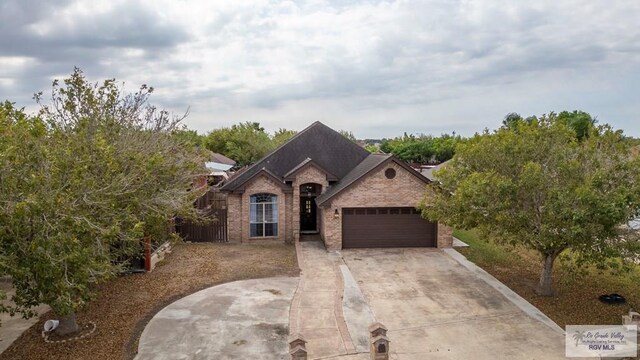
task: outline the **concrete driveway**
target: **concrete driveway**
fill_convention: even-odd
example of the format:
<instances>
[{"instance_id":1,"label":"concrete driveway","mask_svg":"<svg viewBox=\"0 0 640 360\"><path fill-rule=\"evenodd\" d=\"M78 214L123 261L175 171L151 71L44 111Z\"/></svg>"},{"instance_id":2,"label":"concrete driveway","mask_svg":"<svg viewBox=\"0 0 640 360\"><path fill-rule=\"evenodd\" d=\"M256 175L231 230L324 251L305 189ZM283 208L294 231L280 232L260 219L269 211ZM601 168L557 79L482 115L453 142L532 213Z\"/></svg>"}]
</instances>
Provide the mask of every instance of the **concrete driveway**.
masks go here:
<instances>
[{"instance_id":1,"label":"concrete driveway","mask_svg":"<svg viewBox=\"0 0 640 360\"><path fill-rule=\"evenodd\" d=\"M527 314L527 307L519 306L486 282L474 271L462 265L447 253L434 249L356 249L342 251L343 259L363 293L376 319L389 328L391 359L564 359L564 336L559 328L550 326ZM534 310L532 315L544 318L542 314L536 315ZM525 302L531 309L535 309Z\"/></svg>"},{"instance_id":2,"label":"concrete driveway","mask_svg":"<svg viewBox=\"0 0 640 360\"><path fill-rule=\"evenodd\" d=\"M139 341L137 360L152 359L156 360L181 359L288 359L288 349L287 340L290 303L298 283L298 278L268 278L232 282L208 288L178 300L158 312L146 326Z\"/></svg>"}]
</instances>

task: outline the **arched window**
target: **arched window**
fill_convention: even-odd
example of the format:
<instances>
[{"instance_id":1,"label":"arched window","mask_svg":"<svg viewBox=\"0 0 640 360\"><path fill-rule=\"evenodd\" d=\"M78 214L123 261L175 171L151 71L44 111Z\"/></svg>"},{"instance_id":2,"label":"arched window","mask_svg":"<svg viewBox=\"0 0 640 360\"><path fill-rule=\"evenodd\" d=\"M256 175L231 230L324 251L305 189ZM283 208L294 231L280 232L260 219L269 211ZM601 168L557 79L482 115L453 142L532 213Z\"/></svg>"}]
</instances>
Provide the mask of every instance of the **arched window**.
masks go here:
<instances>
[{"instance_id":1,"label":"arched window","mask_svg":"<svg viewBox=\"0 0 640 360\"><path fill-rule=\"evenodd\" d=\"M278 211L277 196L272 194L264 193L258 193L260 194L255 194L250 197L250 237L263 237L278 236Z\"/></svg>"}]
</instances>

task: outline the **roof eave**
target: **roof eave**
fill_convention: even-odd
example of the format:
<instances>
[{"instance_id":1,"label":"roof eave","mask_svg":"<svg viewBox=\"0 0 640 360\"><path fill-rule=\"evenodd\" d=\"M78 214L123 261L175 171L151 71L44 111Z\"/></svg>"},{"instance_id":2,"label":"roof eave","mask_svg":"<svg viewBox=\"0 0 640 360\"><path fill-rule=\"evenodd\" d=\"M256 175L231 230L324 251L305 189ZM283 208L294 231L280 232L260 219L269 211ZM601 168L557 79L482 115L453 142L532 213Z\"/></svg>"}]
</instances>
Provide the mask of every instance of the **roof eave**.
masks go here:
<instances>
[{"instance_id":1,"label":"roof eave","mask_svg":"<svg viewBox=\"0 0 640 360\"><path fill-rule=\"evenodd\" d=\"M426 183L431 183L432 181L396 157L395 156L391 156L386 159L366 172L356 178L348 184L347 184L336 192L325 198L316 199L317 206L321 206L325 204L337 195L341 193L352 186L356 183L361 179L365 177L369 174L392 161L396 163L421 180Z\"/></svg>"},{"instance_id":2,"label":"roof eave","mask_svg":"<svg viewBox=\"0 0 640 360\"><path fill-rule=\"evenodd\" d=\"M295 167L290 171L284 175L284 181L295 181L295 174L310 166L314 166L315 167L326 175L327 181L338 181L338 177L326 170L316 162L312 159L308 158L307 159Z\"/></svg>"},{"instance_id":3,"label":"roof eave","mask_svg":"<svg viewBox=\"0 0 640 360\"><path fill-rule=\"evenodd\" d=\"M224 186L220 189L220 191L233 193L240 194L244 193L246 187L245 185L255 178L260 175L265 175L277 184L282 189L284 193L289 193L293 192L293 189L283 181L276 176L268 170L266 168L262 168L262 169L246 179L239 184L235 185L233 189L225 189Z\"/></svg>"}]
</instances>

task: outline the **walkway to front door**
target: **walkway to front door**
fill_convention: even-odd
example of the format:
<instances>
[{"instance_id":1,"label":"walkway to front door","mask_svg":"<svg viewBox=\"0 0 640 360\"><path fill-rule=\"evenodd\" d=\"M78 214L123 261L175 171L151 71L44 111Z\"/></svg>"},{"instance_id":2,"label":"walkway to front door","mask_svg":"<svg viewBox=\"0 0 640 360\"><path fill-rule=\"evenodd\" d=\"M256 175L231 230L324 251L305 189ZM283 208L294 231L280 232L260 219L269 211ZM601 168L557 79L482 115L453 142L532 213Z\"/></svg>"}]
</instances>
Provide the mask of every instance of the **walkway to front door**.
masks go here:
<instances>
[{"instance_id":1,"label":"walkway to front door","mask_svg":"<svg viewBox=\"0 0 640 360\"><path fill-rule=\"evenodd\" d=\"M350 354L361 354L351 358L357 358L368 359L368 327L374 320L363 296L350 274L345 275L343 267L346 268L339 253L326 251L323 245L320 241L297 242L298 262L301 269L300 283L292 301L289 325L291 334L300 333L307 341L307 348L309 359L313 359Z\"/></svg>"}]
</instances>

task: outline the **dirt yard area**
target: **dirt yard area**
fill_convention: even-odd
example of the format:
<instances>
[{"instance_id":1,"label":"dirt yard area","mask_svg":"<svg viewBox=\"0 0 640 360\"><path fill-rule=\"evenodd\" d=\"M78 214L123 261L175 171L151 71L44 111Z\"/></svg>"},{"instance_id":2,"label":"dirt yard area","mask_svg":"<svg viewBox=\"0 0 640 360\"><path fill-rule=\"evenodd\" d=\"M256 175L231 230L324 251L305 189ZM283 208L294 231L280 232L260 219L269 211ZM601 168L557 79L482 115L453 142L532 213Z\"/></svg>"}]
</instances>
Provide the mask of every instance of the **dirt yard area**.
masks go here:
<instances>
[{"instance_id":1,"label":"dirt yard area","mask_svg":"<svg viewBox=\"0 0 640 360\"><path fill-rule=\"evenodd\" d=\"M294 246L279 243L259 244L242 244L194 243L176 245L171 254L151 273L124 276L100 285L95 298L86 308L78 312L78 323L94 322L97 326L96 332L84 339L58 344L49 344L44 342L41 336L42 323L54 315L50 313L42 315L39 322L28 330L5 351L0 356L0 360L9 359L49 360L86 359L133 359L137 350L138 339L146 324L156 312L175 300L197 291L214 285L238 280L279 276L297 276L299 271Z\"/></svg>"},{"instance_id":2,"label":"dirt yard area","mask_svg":"<svg viewBox=\"0 0 640 360\"><path fill-rule=\"evenodd\" d=\"M454 235L471 246L458 250L467 258L488 272L539 309L563 328L567 325L598 325L607 324L620 325L622 315L627 313L631 308L636 309L640 308L640 266L627 274L612 274L608 271L599 271L593 267L588 267L584 276L576 276L558 260L554 269L554 286L557 292L555 297L538 296L535 292L541 269L541 260L535 252L522 248L509 248L481 239L475 231L457 231ZM607 305L598 300L599 295L617 293L626 297L626 304L618 305Z\"/></svg>"}]
</instances>

